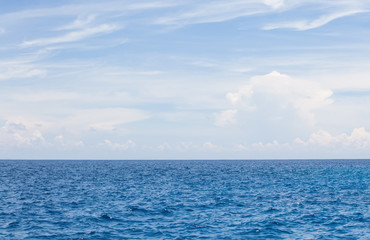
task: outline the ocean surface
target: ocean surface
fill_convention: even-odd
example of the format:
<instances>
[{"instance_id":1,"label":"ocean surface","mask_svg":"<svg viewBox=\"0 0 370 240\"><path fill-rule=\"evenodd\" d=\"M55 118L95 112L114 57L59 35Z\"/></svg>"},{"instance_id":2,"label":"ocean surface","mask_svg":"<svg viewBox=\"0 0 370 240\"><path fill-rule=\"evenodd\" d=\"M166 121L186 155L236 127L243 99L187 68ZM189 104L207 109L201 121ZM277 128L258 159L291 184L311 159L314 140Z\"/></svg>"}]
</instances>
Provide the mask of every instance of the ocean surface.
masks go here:
<instances>
[{"instance_id":1,"label":"ocean surface","mask_svg":"<svg viewBox=\"0 0 370 240\"><path fill-rule=\"evenodd\" d=\"M0 239L178 239L370 239L370 160L294 160L252 161L60 161L0 161Z\"/></svg>"}]
</instances>

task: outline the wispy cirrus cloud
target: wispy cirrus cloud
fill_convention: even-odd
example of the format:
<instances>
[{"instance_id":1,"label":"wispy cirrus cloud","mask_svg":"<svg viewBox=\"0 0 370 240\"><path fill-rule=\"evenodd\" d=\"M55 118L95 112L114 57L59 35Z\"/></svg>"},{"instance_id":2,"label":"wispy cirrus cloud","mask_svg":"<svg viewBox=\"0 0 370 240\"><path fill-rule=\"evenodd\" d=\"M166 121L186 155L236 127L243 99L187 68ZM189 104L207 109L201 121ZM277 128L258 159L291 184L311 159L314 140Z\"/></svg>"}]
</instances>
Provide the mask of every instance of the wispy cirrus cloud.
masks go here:
<instances>
[{"instance_id":1,"label":"wispy cirrus cloud","mask_svg":"<svg viewBox=\"0 0 370 240\"><path fill-rule=\"evenodd\" d=\"M42 77L46 75L47 71L33 62L35 60L31 59L12 59L10 60L6 60L0 61L0 80L6 80L10 79L23 78Z\"/></svg>"},{"instance_id":2,"label":"wispy cirrus cloud","mask_svg":"<svg viewBox=\"0 0 370 240\"><path fill-rule=\"evenodd\" d=\"M86 28L79 31L76 31L70 32L64 35L55 37L47 38L43 38L30 41L26 41L22 43L23 48L24 47L37 46L42 46L54 44L65 43L79 41L97 34L110 33L117 30L121 29L121 27L115 24L103 24L98 26Z\"/></svg>"},{"instance_id":3,"label":"wispy cirrus cloud","mask_svg":"<svg viewBox=\"0 0 370 240\"><path fill-rule=\"evenodd\" d=\"M184 5L188 8L188 10L179 14L175 14L171 16L165 16L161 17L155 21L156 24L173 25L184 25L202 23L221 22L229 20L240 17L247 16L269 12L274 11L284 6L284 1L280 0L266 0L262 1L258 0L246 1L235 0L231 1L220 1L204 2L193 4Z\"/></svg>"},{"instance_id":4,"label":"wispy cirrus cloud","mask_svg":"<svg viewBox=\"0 0 370 240\"><path fill-rule=\"evenodd\" d=\"M80 16L74 21L73 22L63 26L56 29L58 31L62 30L66 30L79 29L84 28L87 26L92 22L93 22L96 17L96 15L89 15L86 17Z\"/></svg>"},{"instance_id":5,"label":"wispy cirrus cloud","mask_svg":"<svg viewBox=\"0 0 370 240\"><path fill-rule=\"evenodd\" d=\"M337 19L349 16L360 13L369 12L366 10L350 10L352 11L341 12L325 15L313 20L304 20L288 22L275 23L269 24L262 28L265 30L270 30L283 28L290 29L295 29L301 31L317 28L325 25Z\"/></svg>"},{"instance_id":6,"label":"wispy cirrus cloud","mask_svg":"<svg viewBox=\"0 0 370 240\"><path fill-rule=\"evenodd\" d=\"M92 2L81 4L76 4L62 5L55 7L51 7L37 8L31 9L12 12L5 14L0 15L0 21L5 22L27 19L34 18L50 17L63 16L78 16L82 13L89 15L110 14L114 12L122 14L127 13L133 11L148 10L152 9L165 8L175 6L180 4L178 2L170 1L144 1L132 3L123 3L120 1L106 1L103 3L90 1Z\"/></svg>"},{"instance_id":7,"label":"wispy cirrus cloud","mask_svg":"<svg viewBox=\"0 0 370 240\"><path fill-rule=\"evenodd\" d=\"M312 14L305 18L300 15L292 14L288 17L288 21L280 22L278 18L276 23L269 23L262 27L263 30L269 30L283 28L300 30L302 31L320 27L340 18L370 11L370 3L366 0L342 1L324 2L320 2L313 0L300 1L282 0L266 0L244 1L234 0L232 1L217 1L196 3L184 4L185 11L183 10L177 14L166 14L154 21L157 24L183 26L193 24L222 22L231 20L236 18L245 17L256 15L269 15L273 16L276 13L289 12L293 13L298 9L306 7L308 12L312 12L319 15L312 18ZM298 16L302 19L297 20ZM315 6L312 10L311 6Z\"/></svg>"}]
</instances>

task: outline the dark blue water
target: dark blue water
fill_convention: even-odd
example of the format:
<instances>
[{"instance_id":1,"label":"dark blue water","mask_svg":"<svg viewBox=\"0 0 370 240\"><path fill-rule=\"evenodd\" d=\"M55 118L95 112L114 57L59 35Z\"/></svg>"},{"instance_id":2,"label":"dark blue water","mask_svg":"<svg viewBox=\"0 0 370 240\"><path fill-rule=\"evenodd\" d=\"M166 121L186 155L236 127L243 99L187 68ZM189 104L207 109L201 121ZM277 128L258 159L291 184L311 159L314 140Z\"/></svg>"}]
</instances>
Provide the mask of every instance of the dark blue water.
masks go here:
<instances>
[{"instance_id":1,"label":"dark blue water","mask_svg":"<svg viewBox=\"0 0 370 240\"><path fill-rule=\"evenodd\" d=\"M0 161L0 239L370 239L370 160L365 160L309 160L305 161Z\"/></svg>"}]
</instances>

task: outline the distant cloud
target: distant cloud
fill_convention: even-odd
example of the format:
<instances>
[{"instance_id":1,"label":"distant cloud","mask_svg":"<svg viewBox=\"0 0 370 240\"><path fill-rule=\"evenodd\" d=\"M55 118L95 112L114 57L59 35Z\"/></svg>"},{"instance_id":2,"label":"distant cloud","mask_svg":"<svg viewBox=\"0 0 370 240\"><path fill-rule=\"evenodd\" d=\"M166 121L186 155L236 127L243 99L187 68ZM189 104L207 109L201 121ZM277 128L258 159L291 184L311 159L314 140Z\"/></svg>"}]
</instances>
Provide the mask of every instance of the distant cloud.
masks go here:
<instances>
[{"instance_id":1,"label":"distant cloud","mask_svg":"<svg viewBox=\"0 0 370 240\"><path fill-rule=\"evenodd\" d=\"M300 144L306 146L312 145L316 145L321 147L337 149L345 148L364 149L370 149L370 133L364 128L355 128L350 135L344 133L334 136L325 130L321 130L312 134L308 140L304 141L298 138L295 141L295 143Z\"/></svg>"},{"instance_id":2,"label":"distant cloud","mask_svg":"<svg viewBox=\"0 0 370 240\"><path fill-rule=\"evenodd\" d=\"M130 140L128 140L124 143L116 143L109 140L104 140L104 143L100 145L108 147L110 150L114 150L125 151L130 149L134 149L136 147L136 143L134 141Z\"/></svg>"},{"instance_id":3,"label":"distant cloud","mask_svg":"<svg viewBox=\"0 0 370 240\"><path fill-rule=\"evenodd\" d=\"M259 142L251 144L251 145L249 148L249 149L254 150L278 150L285 149L290 147L290 144L288 143L283 143L283 144L278 142L277 140L273 140L272 142L262 143L264 142Z\"/></svg>"},{"instance_id":4,"label":"distant cloud","mask_svg":"<svg viewBox=\"0 0 370 240\"><path fill-rule=\"evenodd\" d=\"M37 125L19 121L7 121L0 129L0 148L6 149L14 147L38 147L45 144L45 140L40 130Z\"/></svg>"},{"instance_id":5,"label":"distant cloud","mask_svg":"<svg viewBox=\"0 0 370 240\"><path fill-rule=\"evenodd\" d=\"M209 150L216 150L220 149L220 147L216 145L209 141L207 142L205 142L202 147L204 148L202 149Z\"/></svg>"},{"instance_id":6,"label":"distant cloud","mask_svg":"<svg viewBox=\"0 0 370 240\"><path fill-rule=\"evenodd\" d=\"M172 147L169 143L165 142L156 147L156 150L161 151L161 152L164 151L172 150Z\"/></svg>"},{"instance_id":7,"label":"distant cloud","mask_svg":"<svg viewBox=\"0 0 370 240\"><path fill-rule=\"evenodd\" d=\"M350 134L342 133L343 134L333 135L325 130L320 130L311 134L307 140L303 140L298 138L292 141L282 143L276 140L269 142L265 142L261 141L248 144L238 144L235 146L235 150L243 151L247 152L260 151L272 151L289 152L294 151L301 152L310 151L324 153L335 151L337 153L341 152L344 153L346 152L349 153L361 152L370 150L370 133L364 128L355 128Z\"/></svg>"},{"instance_id":8,"label":"distant cloud","mask_svg":"<svg viewBox=\"0 0 370 240\"><path fill-rule=\"evenodd\" d=\"M216 118L215 125L218 126L224 126L230 124L232 124L236 122L235 115L237 114L237 110L235 109L231 109L229 110L221 111L220 113L216 114Z\"/></svg>"},{"instance_id":9,"label":"distant cloud","mask_svg":"<svg viewBox=\"0 0 370 240\"><path fill-rule=\"evenodd\" d=\"M85 146L85 145L82 140L76 141L71 141L69 138L67 141L63 135L57 135L54 139L54 141L51 141L51 144L57 149L58 149L62 148L63 150L77 148L81 148Z\"/></svg>"},{"instance_id":10,"label":"distant cloud","mask_svg":"<svg viewBox=\"0 0 370 240\"><path fill-rule=\"evenodd\" d=\"M55 44L72 42L79 41L92 36L95 35L105 33L109 33L120 29L121 28L117 25L113 24L104 24L94 27L86 28L82 30L78 31L70 32L62 36L57 37L45 38L30 41L26 41L21 45L24 47L37 46L41 46Z\"/></svg>"}]
</instances>

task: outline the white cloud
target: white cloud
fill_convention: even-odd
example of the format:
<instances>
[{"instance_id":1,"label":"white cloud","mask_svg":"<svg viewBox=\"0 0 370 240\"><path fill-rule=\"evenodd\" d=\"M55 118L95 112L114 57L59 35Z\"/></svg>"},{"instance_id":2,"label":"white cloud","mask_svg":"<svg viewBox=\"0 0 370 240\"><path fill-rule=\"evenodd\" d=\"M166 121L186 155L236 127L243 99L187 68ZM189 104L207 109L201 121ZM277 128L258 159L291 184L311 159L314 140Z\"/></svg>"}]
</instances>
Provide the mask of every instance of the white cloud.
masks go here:
<instances>
[{"instance_id":1,"label":"white cloud","mask_svg":"<svg viewBox=\"0 0 370 240\"><path fill-rule=\"evenodd\" d=\"M291 144L287 143L281 143L276 140L274 140L271 142L264 143L260 141L260 142L255 143L251 144L251 146L245 146L244 149L246 150L255 151L253 150L262 151L274 151L278 150L279 151L284 150L291 149ZM243 148L241 147L244 145L239 145L239 147L242 151Z\"/></svg>"},{"instance_id":2,"label":"white cloud","mask_svg":"<svg viewBox=\"0 0 370 240\"><path fill-rule=\"evenodd\" d=\"M308 123L313 124L314 122L314 111L333 102L330 98L332 94L331 90L321 88L320 85L314 82L300 79L296 79L278 72L274 71L269 74L261 76L255 76L246 84L240 87L237 92L230 92L226 94L226 98L233 104L235 108L242 109L252 112L258 109L267 112L273 113L276 115L270 117L282 117L280 115L288 112L292 109L298 112L299 116ZM236 112L227 112L220 115L225 115L225 120L228 115L229 116L235 117Z\"/></svg>"},{"instance_id":3,"label":"white cloud","mask_svg":"<svg viewBox=\"0 0 370 240\"><path fill-rule=\"evenodd\" d=\"M156 151L154 152L173 153L179 152L177 153L192 152L190 151L194 148L194 144L191 142L179 142L175 143L175 142L170 143L166 142L163 142L163 143L154 147L150 146L147 146L147 148Z\"/></svg>"},{"instance_id":4,"label":"white cloud","mask_svg":"<svg viewBox=\"0 0 370 240\"><path fill-rule=\"evenodd\" d=\"M163 16L154 22L158 24L173 25L180 26L190 24L206 23L227 21L232 19L259 14L269 14L293 11L297 8L302 8L307 7L309 12L312 5L319 7L320 16L315 19L308 19L296 20L294 15L291 16L292 20L285 22L267 24L263 29L268 30L280 28L291 28L299 30L306 30L319 27L339 18L369 11L370 8L368 0L338 1L325 1L307 0L303 1L281 0L256 0L248 1L232 0L227 2L221 1L217 1L196 3L184 4L183 9L187 9L171 16Z\"/></svg>"},{"instance_id":5,"label":"white cloud","mask_svg":"<svg viewBox=\"0 0 370 240\"><path fill-rule=\"evenodd\" d=\"M298 138L295 141L296 144L307 146L313 145L314 146L318 146L326 148L341 149L345 148L353 150L354 149L370 149L370 133L364 128L355 128L350 135L344 133L337 135L333 136L328 132L324 130L320 130L312 134L306 142Z\"/></svg>"},{"instance_id":6,"label":"white cloud","mask_svg":"<svg viewBox=\"0 0 370 240\"><path fill-rule=\"evenodd\" d=\"M86 17L85 15L84 17L80 16L74 21L71 23L61 27L60 27L55 30L66 30L79 29L84 28L90 24L96 17L96 15L89 15Z\"/></svg>"},{"instance_id":7,"label":"white cloud","mask_svg":"<svg viewBox=\"0 0 370 240\"><path fill-rule=\"evenodd\" d=\"M136 3L128 3L122 4L122 2L112 1L106 1L103 3L91 2L83 4L79 4L63 5L55 7L49 8L40 8L18 11L6 14L0 15L0 21L4 22L9 21L24 20L24 19L45 17L68 16L78 16L82 13L91 14L93 15L98 14L110 14L115 13L126 14L132 11L146 10L153 9L170 7L176 5L177 3L173 1L166 1L163 0L159 1L155 1Z\"/></svg>"},{"instance_id":8,"label":"white cloud","mask_svg":"<svg viewBox=\"0 0 370 240\"><path fill-rule=\"evenodd\" d=\"M176 153L174 152L183 153L192 153L196 152L198 153L212 151L219 151L223 149L221 146L215 144L210 141L207 141L203 143L183 142L179 142L170 144L167 142L165 142L161 144L155 148L149 147L151 149L161 152L169 152Z\"/></svg>"},{"instance_id":9,"label":"white cloud","mask_svg":"<svg viewBox=\"0 0 370 240\"><path fill-rule=\"evenodd\" d=\"M41 46L55 44L72 42L79 41L92 36L95 35L105 33L109 33L120 29L121 28L117 25L113 24L104 24L94 27L86 28L82 30L78 31L70 32L62 36L57 37L45 38L30 41L26 41L21 45L25 47L36 46Z\"/></svg>"},{"instance_id":10,"label":"white cloud","mask_svg":"<svg viewBox=\"0 0 370 240\"><path fill-rule=\"evenodd\" d=\"M360 13L366 12L368 11L360 10L354 10L350 11L342 12L331 13L333 14L324 15L314 20L309 21L309 20L294 21L290 22L276 23L270 24L262 28L265 30L270 30L282 28L289 28L299 30L301 31L306 30L317 28L323 26L336 19Z\"/></svg>"},{"instance_id":11,"label":"white cloud","mask_svg":"<svg viewBox=\"0 0 370 240\"><path fill-rule=\"evenodd\" d=\"M38 147L43 145L46 143L38 125L24 122L16 121L7 121L0 129L0 146L5 149L13 147Z\"/></svg>"},{"instance_id":12,"label":"white cloud","mask_svg":"<svg viewBox=\"0 0 370 240\"><path fill-rule=\"evenodd\" d=\"M94 142L102 136L111 136L120 135L129 131L126 128L125 124L147 119L151 116L147 112L136 109L122 108L111 108L91 109L71 108L62 104L54 102L49 104L48 102L24 103L20 103L1 106L0 118L10 122L21 123L29 129L37 131L49 137L48 141L52 144L62 143L58 140L63 140L68 145L76 145L82 139L86 144L90 144ZM84 136L95 136L86 143ZM50 135L63 137L61 138L50 139ZM26 105L22 108L15 108L12 106L18 106L22 104ZM48 112L44 111L48 108Z\"/></svg>"},{"instance_id":13,"label":"white cloud","mask_svg":"<svg viewBox=\"0 0 370 240\"><path fill-rule=\"evenodd\" d=\"M269 6L275 9L279 8L284 6L285 0L263 0L264 3Z\"/></svg>"},{"instance_id":14,"label":"white cloud","mask_svg":"<svg viewBox=\"0 0 370 240\"><path fill-rule=\"evenodd\" d=\"M236 122L235 115L236 115L238 110L234 109L230 109L230 110L221 111L220 113L216 114L216 118L215 125L218 126L226 126L224 125L232 124Z\"/></svg>"},{"instance_id":15,"label":"white cloud","mask_svg":"<svg viewBox=\"0 0 370 240\"><path fill-rule=\"evenodd\" d=\"M191 5L191 4L183 6L189 10L169 16L162 17L155 21L156 24L173 25L182 25L202 23L221 22L229 20L240 17L253 15L263 13L274 11L285 5L284 4L284 1L276 0L266 0L262 1L258 0L245 1L237 0L231 0L226 2L224 1L201 2Z\"/></svg>"},{"instance_id":16,"label":"white cloud","mask_svg":"<svg viewBox=\"0 0 370 240\"><path fill-rule=\"evenodd\" d=\"M238 152L243 152L248 153L248 157L253 156L263 157L272 156L272 158L278 157L270 154L276 152L279 158L283 157L292 158L290 157L299 158L308 158L312 157L317 158L343 158L356 156L360 156L367 152L370 152L370 133L364 128L355 128L350 134L342 133L334 136L325 130L320 130L311 134L305 141L300 138L282 143L276 140L269 142L260 141L247 144L238 144L234 145L233 149ZM266 153L262 155L259 153Z\"/></svg>"},{"instance_id":17,"label":"white cloud","mask_svg":"<svg viewBox=\"0 0 370 240\"><path fill-rule=\"evenodd\" d=\"M0 80L14 79L19 78L43 77L46 75L47 71L34 64L33 64L31 60L27 60L15 59L14 60L2 61L0 61Z\"/></svg>"},{"instance_id":18,"label":"white cloud","mask_svg":"<svg viewBox=\"0 0 370 240\"><path fill-rule=\"evenodd\" d=\"M205 142L202 147L204 148L202 149L209 150L216 150L220 149L220 147L216 145L211 142L207 141L209 142Z\"/></svg>"},{"instance_id":19,"label":"white cloud","mask_svg":"<svg viewBox=\"0 0 370 240\"><path fill-rule=\"evenodd\" d=\"M169 143L165 142L162 144L159 145L159 147L158 145L156 149L162 152L162 151L166 151L171 150L173 149L171 145Z\"/></svg>"}]
</instances>

